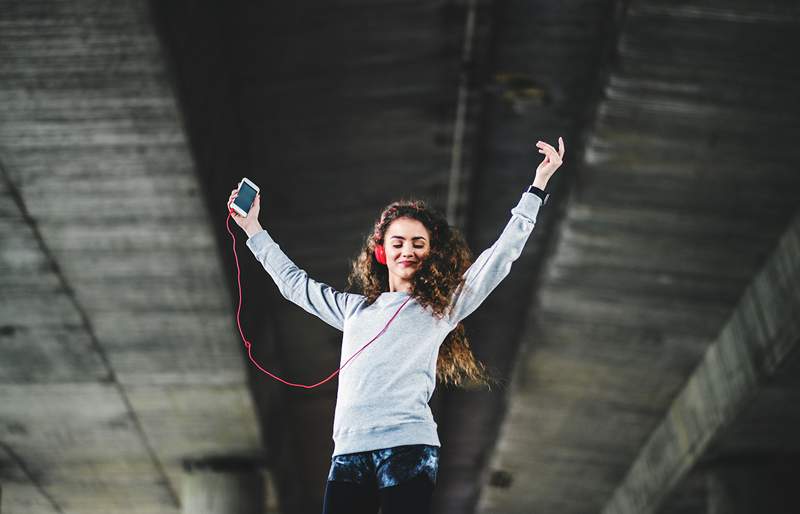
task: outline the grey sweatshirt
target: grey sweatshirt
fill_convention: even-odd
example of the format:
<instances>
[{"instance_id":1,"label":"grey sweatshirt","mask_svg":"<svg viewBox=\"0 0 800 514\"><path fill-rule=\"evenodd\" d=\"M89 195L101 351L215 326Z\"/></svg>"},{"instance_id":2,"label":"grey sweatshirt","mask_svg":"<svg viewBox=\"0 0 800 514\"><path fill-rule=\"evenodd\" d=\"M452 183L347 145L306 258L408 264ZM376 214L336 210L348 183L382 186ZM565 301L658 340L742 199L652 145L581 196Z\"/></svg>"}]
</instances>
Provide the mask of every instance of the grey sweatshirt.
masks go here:
<instances>
[{"instance_id":1,"label":"grey sweatshirt","mask_svg":"<svg viewBox=\"0 0 800 514\"><path fill-rule=\"evenodd\" d=\"M435 422L428 404L436 385L436 364L440 345L457 324L475 310L508 274L513 262L519 257L535 223L543 199L526 191L511 212L512 216L496 242L481 253L465 273L466 281L463 288L453 295L454 308L449 315L439 320L421 306L405 292L385 292L370 306L363 295L338 291L309 277L290 260L265 229L249 237L246 244L272 278L284 297L343 332L340 366L384 329L387 322L403 307L385 331L340 371L333 429L334 451L332 456L410 444L440 445Z\"/></svg>"}]
</instances>

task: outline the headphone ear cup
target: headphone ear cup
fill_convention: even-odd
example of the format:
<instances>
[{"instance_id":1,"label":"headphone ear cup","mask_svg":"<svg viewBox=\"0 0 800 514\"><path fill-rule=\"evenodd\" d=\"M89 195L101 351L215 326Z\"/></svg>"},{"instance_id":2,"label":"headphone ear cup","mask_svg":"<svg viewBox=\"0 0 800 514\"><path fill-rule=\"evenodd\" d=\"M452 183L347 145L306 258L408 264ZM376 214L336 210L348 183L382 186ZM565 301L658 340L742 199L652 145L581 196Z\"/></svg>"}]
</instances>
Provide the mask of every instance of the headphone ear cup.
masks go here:
<instances>
[{"instance_id":1,"label":"headphone ear cup","mask_svg":"<svg viewBox=\"0 0 800 514\"><path fill-rule=\"evenodd\" d=\"M375 249L375 256L378 262L384 265L386 265L386 261L385 250L383 246L379 244L376 244Z\"/></svg>"}]
</instances>

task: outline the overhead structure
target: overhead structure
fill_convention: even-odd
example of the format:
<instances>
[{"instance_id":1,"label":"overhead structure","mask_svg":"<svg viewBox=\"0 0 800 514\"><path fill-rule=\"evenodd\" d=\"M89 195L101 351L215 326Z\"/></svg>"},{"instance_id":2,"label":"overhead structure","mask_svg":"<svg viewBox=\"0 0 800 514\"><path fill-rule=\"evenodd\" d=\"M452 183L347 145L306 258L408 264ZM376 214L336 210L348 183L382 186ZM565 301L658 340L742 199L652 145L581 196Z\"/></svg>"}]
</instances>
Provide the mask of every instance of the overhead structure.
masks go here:
<instances>
[{"instance_id":1,"label":"overhead structure","mask_svg":"<svg viewBox=\"0 0 800 514\"><path fill-rule=\"evenodd\" d=\"M383 206L402 197L424 198L459 226L476 255L495 241L540 161L535 142L566 140L566 162L547 186L551 196L511 274L464 323L471 348L503 385L490 391L437 388L431 403L443 445L435 499L435 513L781 514L799 511L793 482L800 452L800 380L798 268L800 261L800 109L795 48L800 47L800 12L795 2L544 1L250 2L6 0L0 17L0 512L16 514L53 513L318 512L331 457L336 381L311 391L288 388L251 367L237 329L237 270L226 225L228 195L244 175L261 185L263 223L290 258L316 279L344 291L351 262ZM236 236L244 303L239 320L259 363L289 381L313 384L339 364L341 333L286 301L244 245L245 233L229 222Z\"/></svg>"}]
</instances>

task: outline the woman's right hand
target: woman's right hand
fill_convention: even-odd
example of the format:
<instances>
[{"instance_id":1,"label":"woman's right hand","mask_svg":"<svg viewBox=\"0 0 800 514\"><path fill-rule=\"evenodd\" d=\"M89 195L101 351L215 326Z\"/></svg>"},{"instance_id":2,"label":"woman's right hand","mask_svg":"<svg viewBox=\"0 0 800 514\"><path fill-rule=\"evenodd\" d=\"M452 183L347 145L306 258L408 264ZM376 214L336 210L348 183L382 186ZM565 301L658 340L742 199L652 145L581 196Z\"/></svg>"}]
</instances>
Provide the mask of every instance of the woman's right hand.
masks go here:
<instances>
[{"instance_id":1,"label":"woman's right hand","mask_svg":"<svg viewBox=\"0 0 800 514\"><path fill-rule=\"evenodd\" d=\"M227 204L229 211L236 224L242 228L246 232L249 237L262 230L262 228L258 220L258 216L260 211L260 193L257 193L253 204L246 217L231 209L231 205L239 193L236 188L232 191Z\"/></svg>"}]
</instances>

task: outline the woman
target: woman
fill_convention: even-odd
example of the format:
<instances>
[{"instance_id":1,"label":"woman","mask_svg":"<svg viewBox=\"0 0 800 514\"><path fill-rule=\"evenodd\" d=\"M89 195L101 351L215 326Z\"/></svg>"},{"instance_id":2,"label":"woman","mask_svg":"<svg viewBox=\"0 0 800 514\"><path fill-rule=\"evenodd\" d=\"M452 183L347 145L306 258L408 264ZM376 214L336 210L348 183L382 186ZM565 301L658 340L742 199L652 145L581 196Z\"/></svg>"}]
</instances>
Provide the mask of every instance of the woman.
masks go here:
<instances>
[{"instance_id":1,"label":"woman","mask_svg":"<svg viewBox=\"0 0 800 514\"><path fill-rule=\"evenodd\" d=\"M437 474L440 444L429 404L437 380L459 386L468 381L488 385L491 380L471 353L461 321L475 310L509 272L512 264L521 254L545 197L544 186L561 164L564 154L564 141L559 137L559 151L541 140L536 145L545 156L537 169L534 181L511 212L512 217L496 242L471 264L471 253L459 231L450 227L443 216L420 201L395 201L384 209L352 265L347 288L357 287L362 294L341 292L314 280L292 262L259 223L260 194L246 217L233 213L234 220L248 235L247 245L274 280L283 296L343 332L341 365L362 347L363 351L340 372L333 432L335 445L324 494L323 514L375 514L380 506L382 514L429 512ZM227 204L237 197L234 189Z\"/></svg>"}]
</instances>

